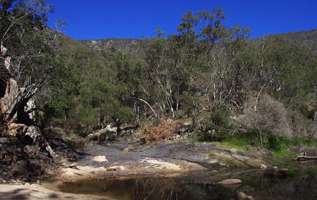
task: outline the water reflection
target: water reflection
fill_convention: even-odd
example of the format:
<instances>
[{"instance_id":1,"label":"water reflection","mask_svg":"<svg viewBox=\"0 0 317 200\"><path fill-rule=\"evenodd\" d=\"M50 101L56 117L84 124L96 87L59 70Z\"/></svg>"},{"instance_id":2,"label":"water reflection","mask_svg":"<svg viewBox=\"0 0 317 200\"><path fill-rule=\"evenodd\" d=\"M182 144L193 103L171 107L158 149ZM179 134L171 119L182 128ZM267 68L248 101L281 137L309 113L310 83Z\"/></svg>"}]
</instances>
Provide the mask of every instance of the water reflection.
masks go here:
<instances>
[{"instance_id":1,"label":"water reflection","mask_svg":"<svg viewBox=\"0 0 317 200\"><path fill-rule=\"evenodd\" d=\"M193 180L180 178L136 178L138 179L115 180L88 180L72 183L65 183L60 186L60 190L64 192L91 194L95 194L107 196L115 199L122 200L192 200L211 200L222 199L224 200L229 199L233 196L233 192L230 190L211 183L201 183L197 180Z\"/></svg>"},{"instance_id":2,"label":"water reflection","mask_svg":"<svg viewBox=\"0 0 317 200\"><path fill-rule=\"evenodd\" d=\"M251 173L239 178L243 179L243 184L239 187L223 187L214 183L206 181L206 177L191 176L174 178L139 178L119 180L118 179L94 180L88 180L72 183L65 183L60 186L60 190L64 192L88 194L95 194L109 197L120 200L226 200L237 199L237 192L243 192L252 196L257 200L306 200L317 199L317 176L313 174L303 176L285 177L276 177L268 176L262 173Z\"/></svg>"}]
</instances>

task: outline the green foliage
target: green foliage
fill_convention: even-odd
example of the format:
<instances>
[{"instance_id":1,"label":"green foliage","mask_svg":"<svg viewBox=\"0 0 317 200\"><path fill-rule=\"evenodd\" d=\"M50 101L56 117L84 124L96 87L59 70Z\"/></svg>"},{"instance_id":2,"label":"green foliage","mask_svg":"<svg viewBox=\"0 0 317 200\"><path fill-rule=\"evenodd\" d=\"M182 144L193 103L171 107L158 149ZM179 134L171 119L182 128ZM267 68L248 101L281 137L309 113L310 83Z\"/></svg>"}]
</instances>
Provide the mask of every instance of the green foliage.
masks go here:
<instances>
[{"instance_id":1,"label":"green foliage","mask_svg":"<svg viewBox=\"0 0 317 200\"><path fill-rule=\"evenodd\" d=\"M262 139L260 139L258 133L255 131L247 133L225 138L225 139L219 143L222 144L240 149L247 150L248 148L255 147L264 148L269 150L273 152L273 156L279 158L293 157L297 154L288 150L292 147L317 147L317 140L311 138L299 137L289 138L280 136L276 136L268 133L262 136Z\"/></svg>"},{"instance_id":2,"label":"green foliage","mask_svg":"<svg viewBox=\"0 0 317 200\"><path fill-rule=\"evenodd\" d=\"M8 0L0 2L0 43L8 49L8 53L11 57L11 62L15 67L11 69L11 73L20 85L24 85L28 82L39 84L48 78L53 65L53 50L52 46L54 35L51 31L47 29L47 16L51 10L51 6L47 4L45 0Z\"/></svg>"},{"instance_id":3,"label":"green foliage","mask_svg":"<svg viewBox=\"0 0 317 200\"><path fill-rule=\"evenodd\" d=\"M214 125L218 127L229 128L231 127L230 116L230 112L228 110L224 105L220 105L213 109L213 111L211 115L211 120Z\"/></svg>"},{"instance_id":4,"label":"green foliage","mask_svg":"<svg viewBox=\"0 0 317 200\"><path fill-rule=\"evenodd\" d=\"M120 123L130 122L133 116L130 105L130 94L137 93L138 76L129 75L138 73L138 63L130 61L128 57L120 53L110 52L101 52L99 55L92 50L84 46L79 46L70 44L72 49L68 51L62 50L59 54L59 64L55 71L54 70L56 79L51 81L52 94L55 98L51 100L48 106L53 111L51 118L65 118L65 124L69 120L76 121L81 127L85 127L89 130L102 127L120 118ZM129 86L136 85L136 91L129 90Z\"/></svg>"},{"instance_id":5,"label":"green foliage","mask_svg":"<svg viewBox=\"0 0 317 200\"><path fill-rule=\"evenodd\" d=\"M239 27L225 27L223 23L224 15L220 9L213 12L186 13L181 20L176 34L166 35L159 33L157 37L141 41L114 41L75 42L59 36L58 51L54 61L57 63L53 70L48 92L52 98L48 98L45 105L48 112L48 120L52 119L66 123L71 120L77 123L76 127L86 131L103 127L110 123L117 124L137 122L141 119L150 119L154 117L191 117L197 127L197 131L202 136L202 140L218 140L230 137L237 133L237 128L230 116L243 111L248 93L265 93L284 103L287 107L296 110L307 101L315 101L314 86L317 73L317 59L305 46L272 37L255 40L248 40L248 31ZM262 129L254 134L253 143L260 143L267 148L277 150L282 148L280 139L265 134ZM123 46L132 47L139 50L123 50ZM205 113L209 113L203 120L197 119ZM117 48L112 44L119 44Z\"/></svg>"},{"instance_id":6,"label":"green foliage","mask_svg":"<svg viewBox=\"0 0 317 200\"><path fill-rule=\"evenodd\" d=\"M214 107L209 115L210 116L204 116L203 119L200 123L199 127L198 140L201 141L221 141L225 139L226 138L230 137L236 133L236 125L235 125L230 117L230 113L227 107L223 105L219 105L215 107Z\"/></svg>"},{"instance_id":7,"label":"green foliage","mask_svg":"<svg viewBox=\"0 0 317 200\"><path fill-rule=\"evenodd\" d=\"M315 142L297 138L291 139L274 136L262 123L279 121L282 115L268 115L271 119L265 118L265 113L260 113L261 117L254 130L244 135L236 136L238 128L230 116L244 110L247 98L250 93L255 94L259 97L264 93L282 103L279 107L295 110L301 110L306 121L315 118L317 97L317 61L315 47L306 42L300 43L292 36L269 37L256 40L248 40L248 31L239 27L226 27L223 22L225 16L221 10L210 12L186 13L182 18L175 34L167 35L159 33L157 37L142 41L134 41L129 45L129 41L103 41L85 42L73 41L47 28L48 15L52 8L43 0L5 0L0 2L0 42L9 49L8 53L12 58L12 63L16 66L11 72L21 85L37 85L41 91L37 99L40 109L45 112L45 121L62 124L84 135L95 129L102 128L111 123L117 126L155 117L192 117L199 140L210 141L218 140L238 146L250 145L259 146L278 152L282 155L288 153L283 151L293 145L315 145ZM289 113L284 109L285 122ZM114 43L120 44L118 48L113 47ZM273 101L267 103L273 106ZM95 45L100 42L103 46Z\"/></svg>"}]
</instances>

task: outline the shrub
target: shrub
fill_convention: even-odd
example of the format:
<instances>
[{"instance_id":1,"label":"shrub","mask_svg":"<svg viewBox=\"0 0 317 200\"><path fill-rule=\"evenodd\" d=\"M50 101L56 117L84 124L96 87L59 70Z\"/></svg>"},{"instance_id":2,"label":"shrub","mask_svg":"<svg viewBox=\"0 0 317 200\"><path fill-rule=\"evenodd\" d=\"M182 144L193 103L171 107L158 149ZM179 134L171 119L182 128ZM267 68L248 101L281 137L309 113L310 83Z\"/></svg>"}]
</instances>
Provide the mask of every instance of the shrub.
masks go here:
<instances>
[{"instance_id":1,"label":"shrub","mask_svg":"<svg viewBox=\"0 0 317 200\"><path fill-rule=\"evenodd\" d=\"M214 108L212 113L211 116L211 120L214 125L218 127L229 128L230 128L230 114L228 110L225 106L219 106Z\"/></svg>"},{"instance_id":2,"label":"shrub","mask_svg":"<svg viewBox=\"0 0 317 200\"><path fill-rule=\"evenodd\" d=\"M144 136L145 142L151 142L164 140L169 139L171 139L176 136L178 131L181 126L181 123L178 121L177 120L161 119L158 125L145 130L144 132L145 138Z\"/></svg>"},{"instance_id":3,"label":"shrub","mask_svg":"<svg viewBox=\"0 0 317 200\"><path fill-rule=\"evenodd\" d=\"M283 136L277 136L269 132L262 132L262 134L260 138L259 136L259 132L256 130L250 130L246 133L241 133L237 135L225 138L222 142L225 144L229 144L230 145L244 148L248 146L251 146L263 148L270 150L274 152L286 152L290 151L289 149L293 147L317 147L317 140L312 138L304 137L296 137L290 138Z\"/></svg>"},{"instance_id":4,"label":"shrub","mask_svg":"<svg viewBox=\"0 0 317 200\"><path fill-rule=\"evenodd\" d=\"M219 106L215 107L214 107L212 112L208 117L201 121L199 127L198 140L203 141L220 141L232 135L236 132L236 127L230 117L230 113L226 106Z\"/></svg>"},{"instance_id":5,"label":"shrub","mask_svg":"<svg viewBox=\"0 0 317 200\"><path fill-rule=\"evenodd\" d=\"M250 96L248 101L246 103L245 108L242 115L241 115L236 119L241 125L253 130L257 130L258 134L267 133L271 133L275 135L281 136L285 136L290 137L293 133L289 123L288 117L288 113L286 109L282 103L274 99L270 96L264 93L257 101L255 96Z\"/></svg>"}]
</instances>

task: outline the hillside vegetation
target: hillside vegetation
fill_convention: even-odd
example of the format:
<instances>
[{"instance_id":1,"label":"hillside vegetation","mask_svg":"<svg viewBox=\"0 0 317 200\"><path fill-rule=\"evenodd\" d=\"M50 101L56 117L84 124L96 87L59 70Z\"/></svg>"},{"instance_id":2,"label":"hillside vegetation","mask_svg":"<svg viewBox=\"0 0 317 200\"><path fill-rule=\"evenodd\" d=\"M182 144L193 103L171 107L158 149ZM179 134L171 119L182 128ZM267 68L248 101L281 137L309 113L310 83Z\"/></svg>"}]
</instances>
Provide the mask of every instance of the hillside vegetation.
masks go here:
<instances>
[{"instance_id":1,"label":"hillside vegetation","mask_svg":"<svg viewBox=\"0 0 317 200\"><path fill-rule=\"evenodd\" d=\"M141 40L113 39L106 39L87 41L76 41L47 27L47 18L51 8L44 0L5 0L0 2L1 75L0 80L1 136L15 139L19 145L14 153L3 150L12 157L9 163L15 163L15 153L31 154L22 150L26 145L37 144L40 151L46 151L49 156L54 156L47 133L57 128L61 131L56 135L81 137L91 139L97 131L99 140L109 139L113 140L131 133L139 136L142 143L152 142L183 137L188 140L231 142L237 144L236 138L242 138L242 144L265 147L271 149L282 149L284 144L294 144L298 141L315 141L317 134L317 38L316 31L292 33L281 35L275 35L253 40L248 37L248 31L240 27L225 27L224 22L224 13L220 10L209 12L186 13L182 18L174 34L166 35L159 31L155 37ZM58 146L56 139L53 148Z\"/></svg>"},{"instance_id":2,"label":"hillside vegetation","mask_svg":"<svg viewBox=\"0 0 317 200\"><path fill-rule=\"evenodd\" d=\"M212 12L187 13L181 20L175 35L165 35L158 33L157 37L141 40L111 40L75 41L59 36L59 51L56 55L56 65L53 78L50 82L50 98L44 106L47 115L45 121L62 125L79 134L84 135L112 124L119 127L125 124L141 124L145 121L170 118L175 119L186 118L192 121L191 130L204 138L214 138L207 136L208 132L223 134L234 134L242 132L262 132L268 134L291 137L296 136L314 137L316 130L316 87L317 64L314 48L316 48L314 31L264 37L256 40L248 40L248 32L238 27L227 28L223 24L224 15L220 10Z\"/></svg>"},{"instance_id":3,"label":"hillside vegetation","mask_svg":"<svg viewBox=\"0 0 317 200\"><path fill-rule=\"evenodd\" d=\"M295 44L303 46L316 53L317 39L316 41L317 35L317 31L315 28L314 30L298 32L295 32L277 35L267 36L273 38L278 38L287 42L295 43Z\"/></svg>"}]
</instances>

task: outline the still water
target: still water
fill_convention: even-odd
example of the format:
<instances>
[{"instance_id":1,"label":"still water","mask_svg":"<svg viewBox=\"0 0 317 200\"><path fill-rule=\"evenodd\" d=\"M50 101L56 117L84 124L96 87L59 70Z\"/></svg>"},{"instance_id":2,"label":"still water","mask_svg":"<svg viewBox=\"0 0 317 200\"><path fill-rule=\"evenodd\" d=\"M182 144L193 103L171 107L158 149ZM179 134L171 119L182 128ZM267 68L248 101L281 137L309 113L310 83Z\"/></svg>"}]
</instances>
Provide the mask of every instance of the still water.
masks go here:
<instances>
[{"instance_id":1,"label":"still water","mask_svg":"<svg viewBox=\"0 0 317 200\"><path fill-rule=\"evenodd\" d=\"M157 177L128 178L122 179L112 178L114 179L84 180L77 182L67 182L59 185L59 190L71 193L92 194L106 196L112 199L125 200L226 200L237 199L237 193L242 192L253 197L254 199L259 200L308 200L317 199L317 176L314 174L298 176L276 177L268 175L262 172L253 171L248 173L240 174L238 178L242 179L242 185L237 185L224 187L216 183L209 173L182 176L182 177L167 178ZM232 178L237 178L237 176L233 176Z\"/></svg>"}]
</instances>

